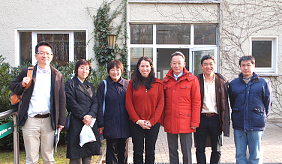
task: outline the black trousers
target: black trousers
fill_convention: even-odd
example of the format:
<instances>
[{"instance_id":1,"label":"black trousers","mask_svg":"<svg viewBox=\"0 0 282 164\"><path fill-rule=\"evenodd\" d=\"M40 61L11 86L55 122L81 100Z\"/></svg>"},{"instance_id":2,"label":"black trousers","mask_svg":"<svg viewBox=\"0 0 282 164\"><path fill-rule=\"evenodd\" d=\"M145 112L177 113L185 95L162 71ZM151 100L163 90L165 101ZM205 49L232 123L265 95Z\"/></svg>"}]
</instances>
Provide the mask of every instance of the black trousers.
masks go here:
<instances>
[{"instance_id":1,"label":"black trousers","mask_svg":"<svg viewBox=\"0 0 282 164\"><path fill-rule=\"evenodd\" d=\"M128 156L128 138L120 138L116 139L106 139L107 150L106 153L106 164L127 164Z\"/></svg>"},{"instance_id":2,"label":"black trousers","mask_svg":"<svg viewBox=\"0 0 282 164\"><path fill-rule=\"evenodd\" d=\"M221 141L221 129L218 115L210 117L206 116L201 114L201 118L199 128L197 128L196 133L196 143L197 141L196 149L196 153L197 163L200 164L206 164L206 158L205 154L206 140L208 134L208 132L211 138L211 145L212 151L210 160L210 164L219 164L220 162L221 151L220 150L221 146L220 143L221 145L220 139Z\"/></svg>"},{"instance_id":3,"label":"black trousers","mask_svg":"<svg viewBox=\"0 0 282 164\"><path fill-rule=\"evenodd\" d=\"M156 123L151 129L143 129L138 125L131 121L129 122L130 132L132 137L133 147L133 163L136 164L142 164L144 163L143 159L144 147L144 138L145 140L145 164L154 164L155 158L155 146L159 131L160 125L160 123Z\"/></svg>"}]
</instances>

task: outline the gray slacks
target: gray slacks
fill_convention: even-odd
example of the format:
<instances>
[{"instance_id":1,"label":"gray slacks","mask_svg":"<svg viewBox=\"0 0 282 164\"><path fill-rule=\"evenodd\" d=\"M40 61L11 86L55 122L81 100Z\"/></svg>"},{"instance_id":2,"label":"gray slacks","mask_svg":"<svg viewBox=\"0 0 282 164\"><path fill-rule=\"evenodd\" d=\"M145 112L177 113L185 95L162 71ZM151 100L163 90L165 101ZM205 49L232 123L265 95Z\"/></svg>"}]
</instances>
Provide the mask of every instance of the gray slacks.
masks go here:
<instances>
[{"instance_id":1,"label":"gray slacks","mask_svg":"<svg viewBox=\"0 0 282 164\"><path fill-rule=\"evenodd\" d=\"M181 150L183 155L183 164L192 164L192 156L191 152L192 142L192 133L185 133L175 134L167 133L167 137L169 149L170 164L179 164L178 146L178 135L180 139Z\"/></svg>"}]
</instances>

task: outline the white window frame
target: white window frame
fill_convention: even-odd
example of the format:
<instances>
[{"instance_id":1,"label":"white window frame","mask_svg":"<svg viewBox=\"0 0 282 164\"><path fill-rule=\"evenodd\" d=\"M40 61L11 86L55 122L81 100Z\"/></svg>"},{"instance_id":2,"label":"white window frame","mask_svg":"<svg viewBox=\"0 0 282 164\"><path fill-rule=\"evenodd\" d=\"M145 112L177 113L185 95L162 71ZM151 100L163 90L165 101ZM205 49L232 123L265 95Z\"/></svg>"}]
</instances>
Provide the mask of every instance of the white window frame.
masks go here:
<instances>
[{"instance_id":1,"label":"white window frame","mask_svg":"<svg viewBox=\"0 0 282 164\"><path fill-rule=\"evenodd\" d=\"M156 44L156 36L157 36L156 32L156 28L157 24L155 23L150 23L153 24L153 44L131 44L130 41L130 23L127 24L128 32L128 38L127 42L128 48L128 56L127 61L128 65L127 69L129 73L130 71L130 67L131 63L130 56L131 55L130 50L132 48L152 48L153 50L153 63L155 70L157 67L157 49L160 48L170 48L185 49L189 49L190 52L189 53L191 54L191 50L214 50L215 58L216 61L218 60L218 56L219 56L217 49L218 51L218 45L194 45L194 24L191 24L190 35L190 44L178 44L180 45L174 44ZM192 71L192 65L191 63L192 59L192 55L190 55L189 56L189 71ZM217 72L219 66L220 65L216 66L215 71ZM145 24L143 23L138 23L134 22L134 24ZM157 73L156 71L156 75L157 77ZM221 62L217 62L218 63L220 63Z\"/></svg>"},{"instance_id":2,"label":"white window frame","mask_svg":"<svg viewBox=\"0 0 282 164\"><path fill-rule=\"evenodd\" d=\"M88 59L88 47L87 43L88 37L88 30L86 29L68 30L25 30L19 29L17 30L16 31L16 38L17 36L16 43L16 47L15 62L16 60L15 65L18 66L20 65L20 50L19 45L20 47L20 40L19 42L20 36L19 32L31 32L32 34L32 65L34 65L36 64L35 53L35 47L37 44L37 34L69 34L69 62L75 61L74 60L74 32L85 32L86 34L86 41L85 39L86 45L86 59Z\"/></svg>"},{"instance_id":3,"label":"white window frame","mask_svg":"<svg viewBox=\"0 0 282 164\"><path fill-rule=\"evenodd\" d=\"M261 68L255 67L255 72L260 75L263 76L278 76L278 36L251 36L250 39L250 53L252 56L252 41L272 41L272 45L271 60L271 67L259 67Z\"/></svg>"}]
</instances>

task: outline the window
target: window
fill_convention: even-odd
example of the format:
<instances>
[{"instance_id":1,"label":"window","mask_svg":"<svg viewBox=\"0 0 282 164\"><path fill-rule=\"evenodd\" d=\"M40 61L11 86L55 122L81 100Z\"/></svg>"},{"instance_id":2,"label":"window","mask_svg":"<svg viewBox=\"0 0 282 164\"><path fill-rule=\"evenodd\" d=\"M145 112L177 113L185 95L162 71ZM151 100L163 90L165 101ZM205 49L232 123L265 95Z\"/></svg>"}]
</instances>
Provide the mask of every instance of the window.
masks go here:
<instances>
[{"instance_id":1,"label":"window","mask_svg":"<svg viewBox=\"0 0 282 164\"><path fill-rule=\"evenodd\" d=\"M215 45L216 43L216 29L217 29L216 25L200 24L195 24L194 27L194 44L197 45Z\"/></svg>"},{"instance_id":2,"label":"window","mask_svg":"<svg viewBox=\"0 0 282 164\"><path fill-rule=\"evenodd\" d=\"M22 64L26 62L30 62L34 65L36 62L35 58L33 54L35 54L35 47L38 42L42 41L46 41L53 45L53 54L54 54L52 62L54 63L58 62L60 66L65 65L70 61L82 59L86 59L86 30L82 31L62 31L64 32L58 31L18 31L19 37L19 59L16 65Z\"/></svg>"},{"instance_id":3,"label":"window","mask_svg":"<svg viewBox=\"0 0 282 164\"><path fill-rule=\"evenodd\" d=\"M158 24L156 25L157 31L157 44L190 44L190 33L191 25L189 24Z\"/></svg>"},{"instance_id":4,"label":"window","mask_svg":"<svg viewBox=\"0 0 282 164\"><path fill-rule=\"evenodd\" d=\"M130 27L130 37L131 35L130 43L133 44L153 44L153 25L151 24L131 24Z\"/></svg>"},{"instance_id":5,"label":"window","mask_svg":"<svg viewBox=\"0 0 282 164\"><path fill-rule=\"evenodd\" d=\"M129 24L130 29L129 38L129 50L130 54L128 58L129 64L129 72L133 72L134 69L139 58L144 55L150 57L153 61L154 69L155 67L156 77L161 79L164 77L170 68L170 55L176 51L181 51L186 57L186 67L190 71L197 74L201 72L202 70L200 66L200 59L203 55L208 54L214 55L216 60L218 55L217 48L218 50L217 42L218 28L218 24L190 24L186 23L172 24L167 24L161 23L159 24ZM216 68L218 68L219 64L215 67L215 71L220 70Z\"/></svg>"},{"instance_id":6,"label":"window","mask_svg":"<svg viewBox=\"0 0 282 164\"><path fill-rule=\"evenodd\" d=\"M278 49L278 37L251 37L251 53L254 57L256 61L255 66L256 66L255 70L258 74L267 76L271 75L276 76L274 75L278 75L277 61Z\"/></svg>"}]
</instances>

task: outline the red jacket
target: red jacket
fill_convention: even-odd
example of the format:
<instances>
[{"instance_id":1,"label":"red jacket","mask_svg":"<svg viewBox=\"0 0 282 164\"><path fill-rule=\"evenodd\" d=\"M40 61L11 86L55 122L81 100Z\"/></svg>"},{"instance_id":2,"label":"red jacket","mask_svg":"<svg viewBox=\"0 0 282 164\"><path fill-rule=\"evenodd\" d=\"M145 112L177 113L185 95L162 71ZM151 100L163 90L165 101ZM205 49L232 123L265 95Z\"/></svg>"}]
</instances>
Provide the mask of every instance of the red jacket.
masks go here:
<instances>
[{"instance_id":1,"label":"red jacket","mask_svg":"<svg viewBox=\"0 0 282 164\"><path fill-rule=\"evenodd\" d=\"M138 90L133 89L132 86L132 80L130 80L128 86L126 96L126 109L128 112L130 119L134 122L141 119L142 120L149 120L153 127L157 122L159 122L161 116L164 108L164 96L163 85L160 79L156 79L156 81L152 84L152 88L148 89L148 90L142 85L143 86L140 85Z\"/></svg>"},{"instance_id":2,"label":"red jacket","mask_svg":"<svg viewBox=\"0 0 282 164\"><path fill-rule=\"evenodd\" d=\"M174 78L172 69L168 72L166 76L163 80L165 96L165 105L163 121L164 128L165 132L172 133L172 134L187 133L195 132L197 129L191 129L191 126L195 126L198 127L200 122L200 115L201 101L200 88L199 83L197 77L193 75L184 68L183 75L176 80Z\"/></svg>"}]
</instances>

